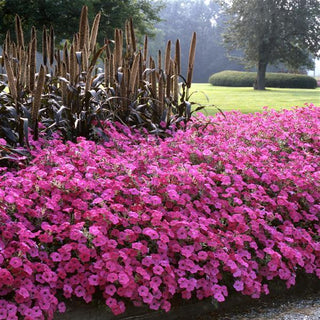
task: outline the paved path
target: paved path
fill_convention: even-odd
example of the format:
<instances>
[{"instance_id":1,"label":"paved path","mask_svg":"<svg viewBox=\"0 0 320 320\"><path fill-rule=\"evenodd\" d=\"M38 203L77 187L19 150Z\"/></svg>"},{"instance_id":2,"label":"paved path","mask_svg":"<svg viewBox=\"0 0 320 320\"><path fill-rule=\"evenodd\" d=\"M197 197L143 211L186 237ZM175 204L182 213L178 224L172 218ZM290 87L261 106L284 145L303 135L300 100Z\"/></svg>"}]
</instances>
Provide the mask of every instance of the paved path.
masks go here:
<instances>
[{"instance_id":1,"label":"paved path","mask_svg":"<svg viewBox=\"0 0 320 320\"><path fill-rule=\"evenodd\" d=\"M304 297L292 297L287 299L284 297L274 302L270 302L259 304L255 306L250 306L246 311L243 306L242 310L234 310L231 312L219 315L210 315L201 317L200 320L253 320L251 319L260 320L320 320L320 294L314 294Z\"/></svg>"}]
</instances>

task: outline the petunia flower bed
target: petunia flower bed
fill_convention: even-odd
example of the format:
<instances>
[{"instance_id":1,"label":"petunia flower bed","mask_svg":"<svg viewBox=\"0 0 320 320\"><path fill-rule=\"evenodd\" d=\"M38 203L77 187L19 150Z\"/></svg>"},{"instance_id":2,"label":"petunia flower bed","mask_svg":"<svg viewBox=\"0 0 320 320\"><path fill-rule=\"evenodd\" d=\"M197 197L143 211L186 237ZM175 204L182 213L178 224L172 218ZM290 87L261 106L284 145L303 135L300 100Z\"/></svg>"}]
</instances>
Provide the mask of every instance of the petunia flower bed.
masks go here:
<instances>
[{"instance_id":1,"label":"petunia flower bed","mask_svg":"<svg viewBox=\"0 0 320 320\"><path fill-rule=\"evenodd\" d=\"M17 171L1 171L0 183L0 319L52 319L55 312L64 312L68 299L81 298L85 304L99 297L116 314L124 313L127 304L148 305L150 309L169 311L174 296L202 299L212 297L219 302L225 301L231 289L255 298L268 293L268 283L273 279L283 279L288 287L294 286L297 272L313 273L320 279L320 107L311 106L278 112L269 110L254 114L229 113L211 118L200 117L164 140L145 133L133 133L127 128L117 124L105 123L105 133L109 138L109 142L98 144L80 137L76 143L64 142L58 137L31 142L34 159L30 165Z\"/></svg>"}]
</instances>

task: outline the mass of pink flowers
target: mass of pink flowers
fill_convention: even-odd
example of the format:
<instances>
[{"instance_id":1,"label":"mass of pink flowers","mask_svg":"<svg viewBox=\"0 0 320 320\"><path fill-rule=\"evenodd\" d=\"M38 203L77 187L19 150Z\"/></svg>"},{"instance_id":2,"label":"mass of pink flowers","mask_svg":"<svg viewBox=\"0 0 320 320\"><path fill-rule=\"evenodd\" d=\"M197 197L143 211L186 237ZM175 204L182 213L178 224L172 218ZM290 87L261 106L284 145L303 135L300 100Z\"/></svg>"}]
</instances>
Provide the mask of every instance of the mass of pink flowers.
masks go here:
<instances>
[{"instance_id":1,"label":"mass of pink flowers","mask_svg":"<svg viewBox=\"0 0 320 320\"><path fill-rule=\"evenodd\" d=\"M320 277L320 107L308 106L279 112L268 110L253 114L229 113L212 117L200 117L164 140L146 133L134 133L120 125L105 123L105 132L110 141L99 144L79 137L77 143L63 142L57 134L54 139L31 140L33 159L31 164L17 170L1 170L0 175L0 319L17 320L52 319L55 312L64 312L69 298L81 298L87 303L99 296L114 314L124 313L127 304L148 305L151 310L170 310L173 297L177 295L185 299L211 297L222 303L232 290L256 298L268 293L268 282L273 279L283 279L288 288L294 285L297 272L313 273Z\"/></svg>"}]
</instances>

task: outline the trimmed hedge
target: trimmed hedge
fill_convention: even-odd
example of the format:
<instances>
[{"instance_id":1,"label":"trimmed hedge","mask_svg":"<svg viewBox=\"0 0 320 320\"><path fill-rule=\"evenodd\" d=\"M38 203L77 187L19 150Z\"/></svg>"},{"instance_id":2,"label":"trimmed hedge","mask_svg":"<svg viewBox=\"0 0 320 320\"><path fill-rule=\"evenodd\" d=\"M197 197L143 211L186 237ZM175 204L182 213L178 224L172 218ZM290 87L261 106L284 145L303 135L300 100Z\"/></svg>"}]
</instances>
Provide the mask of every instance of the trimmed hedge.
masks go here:
<instances>
[{"instance_id":1,"label":"trimmed hedge","mask_svg":"<svg viewBox=\"0 0 320 320\"><path fill-rule=\"evenodd\" d=\"M317 87L317 81L312 77L305 75L296 74L278 73L266 73L266 87L287 88L302 88L313 89ZM209 81L212 85L219 86L244 87L252 87L256 78L256 72L246 72L226 70L221 72L216 73L210 76Z\"/></svg>"}]
</instances>

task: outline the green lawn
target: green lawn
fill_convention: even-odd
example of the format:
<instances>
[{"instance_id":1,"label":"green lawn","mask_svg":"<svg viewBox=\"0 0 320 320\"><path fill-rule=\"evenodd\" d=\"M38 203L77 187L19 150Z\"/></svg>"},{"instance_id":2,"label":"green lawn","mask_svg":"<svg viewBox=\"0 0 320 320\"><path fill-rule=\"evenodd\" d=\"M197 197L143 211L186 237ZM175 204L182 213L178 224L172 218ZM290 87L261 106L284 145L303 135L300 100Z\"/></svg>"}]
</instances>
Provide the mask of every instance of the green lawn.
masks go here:
<instances>
[{"instance_id":1,"label":"green lawn","mask_svg":"<svg viewBox=\"0 0 320 320\"><path fill-rule=\"evenodd\" d=\"M191 102L195 102L204 105L208 105L203 113L210 115L215 113L217 109L209 105L215 105L224 111L239 110L245 113L261 111L264 106L278 110L295 106L302 106L306 103L312 103L320 107L320 88L314 89L288 89L268 88L264 91L253 90L251 87L226 87L212 86L211 84L201 83L192 84L190 92L193 93L190 99Z\"/></svg>"}]
</instances>

